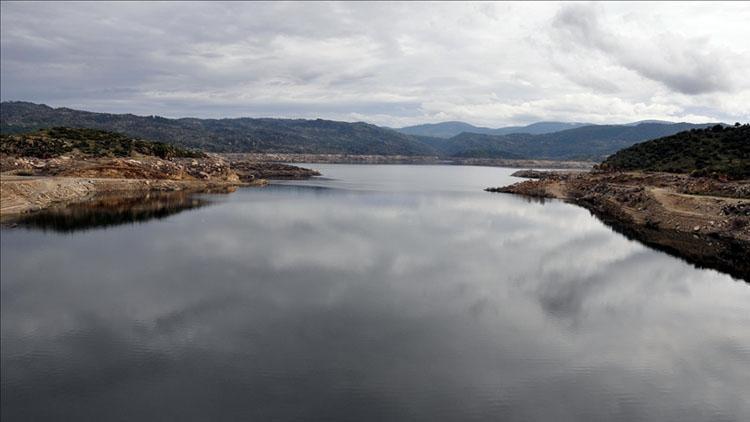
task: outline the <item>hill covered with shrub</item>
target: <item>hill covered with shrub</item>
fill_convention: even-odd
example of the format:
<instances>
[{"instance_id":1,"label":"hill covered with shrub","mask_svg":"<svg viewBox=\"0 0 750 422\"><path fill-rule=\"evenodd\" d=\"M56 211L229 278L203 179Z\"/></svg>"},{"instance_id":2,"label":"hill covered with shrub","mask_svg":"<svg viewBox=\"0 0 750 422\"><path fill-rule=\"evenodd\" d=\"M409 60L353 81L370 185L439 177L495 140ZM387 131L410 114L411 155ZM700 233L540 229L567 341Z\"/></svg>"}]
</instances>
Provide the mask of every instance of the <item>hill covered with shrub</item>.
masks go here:
<instances>
[{"instance_id":1,"label":"hill covered with shrub","mask_svg":"<svg viewBox=\"0 0 750 422\"><path fill-rule=\"evenodd\" d=\"M0 153L15 156L43 158L52 158L64 155L82 155L96 157L124 157L136 154L159 157L165 159L184 157L198 158L206 156L202 152L190 150L159 142L153 142L132 138L122 134L94 129L80 128L57 127L49 129L42 129L31 133L8 135L1 135L0 140Z\"/></svg>"},{"instance_id":2,"label":"hill covered with shrub","mask_svg":"<svg viewBox=\"0 0 750 422\"><path fill-rule=\"evenodd\" d=\"M606 159L600 166L604 170L628 170L657 171L675 173L686 173L698 176L726 177L732 179L743 179L750 178L750 124L738 125L732 126L717 125L704 129L695 129L678 133L674 135L636 144L620 151Z\"/></svg>"}]
</instances>

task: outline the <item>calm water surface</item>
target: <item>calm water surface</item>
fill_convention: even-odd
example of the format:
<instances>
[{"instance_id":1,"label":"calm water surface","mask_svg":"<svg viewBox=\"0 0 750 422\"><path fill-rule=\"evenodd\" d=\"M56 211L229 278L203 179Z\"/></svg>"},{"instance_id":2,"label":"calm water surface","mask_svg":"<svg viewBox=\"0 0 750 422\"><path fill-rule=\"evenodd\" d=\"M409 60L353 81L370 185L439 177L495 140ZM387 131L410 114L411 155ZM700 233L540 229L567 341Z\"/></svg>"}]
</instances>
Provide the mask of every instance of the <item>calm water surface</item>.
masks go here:
<instances>
[{"instance_id":1,"label":"calm water surface","mask_svg":"<svg viewBox=\"0 0 750 422\"><path fill-rule=\"evenodd\" d=\"M696 421L750 421L750 285L712 270L703 270L616 234L583 209L556 201L531 202L515 196L483 193L481 188L512 182L508 169L474 167L313 165L327 178L243 189L229 195L203 195L196 201L162 201L119 213L86 211L49 214L1 232L1 306L2 420L259 420L339 420Z\"/></svg>"}]
</instances>

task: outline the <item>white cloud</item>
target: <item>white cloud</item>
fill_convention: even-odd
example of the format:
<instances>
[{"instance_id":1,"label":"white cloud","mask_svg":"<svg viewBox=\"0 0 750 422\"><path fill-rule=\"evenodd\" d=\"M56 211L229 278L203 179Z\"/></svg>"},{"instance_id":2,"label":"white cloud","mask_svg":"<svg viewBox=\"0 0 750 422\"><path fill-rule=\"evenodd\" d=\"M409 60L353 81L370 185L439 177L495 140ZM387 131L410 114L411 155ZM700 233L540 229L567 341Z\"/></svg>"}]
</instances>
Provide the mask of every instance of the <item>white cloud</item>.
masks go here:
<instances>
[{"instance_id":1,"label":"white cloud","mask_svg":"<svg viewBox=\"0 0 750 422\"><path fill-rule=\"evenodd\" d=\"M750 7L745 3L712 5L688 3L680 4L433 3L29 3L2 2L2 99L31 101L102 111L201 117L246 116L313 117L365 121L396 126L442 120L463 120L492 127L541 120L591 121L601 123L647 119L748 121L750 86L741 76L750 73L750 49L743 41L750 38Z\"/></svg>"}]
</instances>

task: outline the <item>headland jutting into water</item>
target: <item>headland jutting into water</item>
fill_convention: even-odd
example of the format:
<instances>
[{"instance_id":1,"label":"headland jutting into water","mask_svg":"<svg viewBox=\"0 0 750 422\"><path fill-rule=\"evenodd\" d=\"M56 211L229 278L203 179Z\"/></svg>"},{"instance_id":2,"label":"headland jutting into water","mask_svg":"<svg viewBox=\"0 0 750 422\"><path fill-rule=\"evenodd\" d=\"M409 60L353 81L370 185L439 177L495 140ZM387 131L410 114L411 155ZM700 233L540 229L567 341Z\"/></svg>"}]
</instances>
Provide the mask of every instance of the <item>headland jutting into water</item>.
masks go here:
<instances>
[{"instance_id":1,"label":"headland jutting into water","mask_svg":"<svg viewBox=\"0 0 750 422\"><path fill-rule=\"evenodd\" d=\"M651 246L682 257L697 265L717 269L750 282L750 173L750 125L739 125L735 127L721 127L687 132L638 144L615 154L589 172L550 172L528 171L516 172L517 176L533 178L510 186L487 188L486 191L518 194L532 197L557 198L586 208L616 230Z\"/></svg>"}]
</instances>

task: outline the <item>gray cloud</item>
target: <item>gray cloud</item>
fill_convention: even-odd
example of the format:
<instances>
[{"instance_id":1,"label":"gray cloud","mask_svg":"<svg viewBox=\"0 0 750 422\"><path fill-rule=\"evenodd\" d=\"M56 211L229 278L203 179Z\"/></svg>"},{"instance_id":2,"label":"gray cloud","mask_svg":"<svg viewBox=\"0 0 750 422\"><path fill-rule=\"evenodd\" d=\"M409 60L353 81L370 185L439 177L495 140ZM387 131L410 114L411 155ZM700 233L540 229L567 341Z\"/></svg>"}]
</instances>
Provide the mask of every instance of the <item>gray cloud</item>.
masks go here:
<instances>
[{"instance_id":1,"label":"gray cloud","mask_svg":"<svg viewBox=\"0 0 750 422\"><path fill-rule=\"evenodd\" d=\"M730 75L750 72L750 50L738 41L749 36L745 25L750 9L746 4L726 5L706 11L702 5L652 5L647 12L637 5L480 4L338 3L42 3L2 2L0 47L2 99L32 101L101 111L203 117L242 116L317 117L351 121L362 120L394 126L444 120L461 120L492 126L527 122L531 119L608 122L618 122L652 118L693 121L750 119L750 85ZM682 36L683 28L691 28L691 37ZM655 15L666 18L652 24Z\"/></svg>"},{"instance_id":2,"label":"gray cloud","mask_svg":"<svg viewBox=\"0 0 750 422\"><path fill-rule=\"evenodd\" d=\"M643 77L662 83L673 90L690 95L723 91L729 91L734 88L730 69L722 55L715 51L706 51L705 39L691 39L667 33L660 34L647 42L618 35L605 29L600 22L599 9L596 5L571 4L566 6L557 13L552 25L561 33L563 40L572 41L576 44L602 52L619 65L636 72Z\"/></svg>"}]
</instances>

